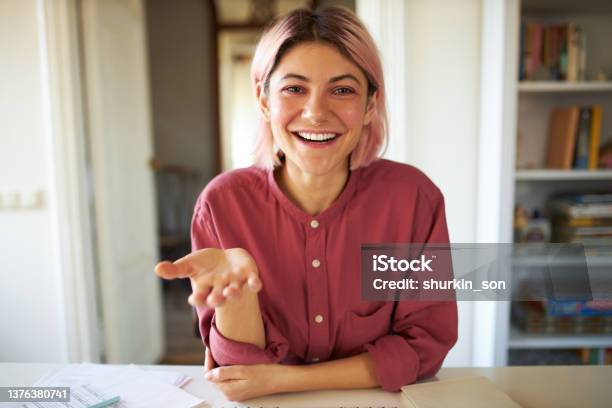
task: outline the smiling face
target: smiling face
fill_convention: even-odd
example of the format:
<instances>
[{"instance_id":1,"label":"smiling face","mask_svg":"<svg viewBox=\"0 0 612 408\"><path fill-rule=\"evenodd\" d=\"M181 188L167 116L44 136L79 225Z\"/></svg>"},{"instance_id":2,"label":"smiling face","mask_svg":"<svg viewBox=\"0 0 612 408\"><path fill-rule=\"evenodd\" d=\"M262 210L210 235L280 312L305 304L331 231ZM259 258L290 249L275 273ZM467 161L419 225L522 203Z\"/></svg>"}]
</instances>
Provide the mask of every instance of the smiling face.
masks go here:
<instances>
[{"instance_id":1,"label":"smiling face","mask_svg":"<svg viewBox=\"0 0 612 408\"><path fill-rule=\"evenodd\" d=\"M352 62L344 56L334 47L324 43L309 42L296 45L285 54L270 77L268 94L258 87L260 108L270 125L275 143L284 153L288 164L296 167L303 172L317 177L335 171L348 171L348 157L358 143L363 127L369 124L374 113L376 93L368 98L368 84L364 73Z\"/></svg>"}]
</instances>

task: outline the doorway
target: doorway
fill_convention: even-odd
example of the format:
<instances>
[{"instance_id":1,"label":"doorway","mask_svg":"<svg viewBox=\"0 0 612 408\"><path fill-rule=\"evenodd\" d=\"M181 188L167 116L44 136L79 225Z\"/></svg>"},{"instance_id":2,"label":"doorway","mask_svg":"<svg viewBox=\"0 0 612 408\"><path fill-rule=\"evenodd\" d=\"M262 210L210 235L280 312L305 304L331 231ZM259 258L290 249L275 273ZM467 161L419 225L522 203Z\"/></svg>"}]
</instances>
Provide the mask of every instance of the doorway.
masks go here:
<instances>
[{"instance_id":1,"label":"doorway","mask_svg":"<svg viewBox=\"0 0 612 408\"><path fill-rule=\"evenodd\" d=\"M339 4L354 10L354 1L267 0L184 0L177 2L162 0L146 0L146 11L149 65L154 141L154 158L151 163L154 170L157 193L160 257L165 260L175 260L190 252L190 225L193 209L198 196L207 183L220 172L250 165L250 153L254 134L250 134L256 127L257 113L249 78L250 63L258 40L264 28L274 17L300 7L310 8L335 4ZM199 337L196 315L186 300L192 289L188 280L163 281L164 327L166 351L161 364L202 364L205 350Z\"/></svg>"}]
</instances>

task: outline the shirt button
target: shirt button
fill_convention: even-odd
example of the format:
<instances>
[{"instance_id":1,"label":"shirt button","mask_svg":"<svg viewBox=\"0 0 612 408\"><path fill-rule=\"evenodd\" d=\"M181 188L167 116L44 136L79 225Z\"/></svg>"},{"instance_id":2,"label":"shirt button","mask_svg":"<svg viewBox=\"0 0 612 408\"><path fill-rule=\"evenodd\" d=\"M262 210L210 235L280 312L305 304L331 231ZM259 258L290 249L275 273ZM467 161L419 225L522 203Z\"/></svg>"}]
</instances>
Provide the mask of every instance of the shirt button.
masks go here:
<instances>
[{"instance_id":1,"label":"shirt button","mask_svg":"<svg viewBox=\"0 0 612 408\"><path fill-rule=\"evenodd\" d=\"M320 361L321 360L317 357L313 358L312 358L311 362L315 363Z\"/></svg>"},{"instance_id":2,"label":"shirt button","mask_svg":"<svg viewBox=\"0 0 612 408\"><path fill-rule=\"evenodd\" d=\"M319 314L320 315L316 315L314 319L316 323L321 323L323 320L323 316Z\"/></svg>"},{"instance_id":3,"label":"shirt button","mask_svg":"<svg viewBox=\"0 0 612 408\"><path fill-rule=\"evenodd\" d=\"M311 220L310 224L311 228L315 229L318 228L319 224L320 223L316 220Z\"/></svg>"},{"instance_id":4,"label":"shirt button","mask_svg":"<svg viewBox=\"0 0 612 408\"><path fill-rule=\"evenodd\" d=\"M320 262L318 259L314 259L312 262L312 266L315 268L319 268L321 263Z\"/></svg>"}]
</instances>

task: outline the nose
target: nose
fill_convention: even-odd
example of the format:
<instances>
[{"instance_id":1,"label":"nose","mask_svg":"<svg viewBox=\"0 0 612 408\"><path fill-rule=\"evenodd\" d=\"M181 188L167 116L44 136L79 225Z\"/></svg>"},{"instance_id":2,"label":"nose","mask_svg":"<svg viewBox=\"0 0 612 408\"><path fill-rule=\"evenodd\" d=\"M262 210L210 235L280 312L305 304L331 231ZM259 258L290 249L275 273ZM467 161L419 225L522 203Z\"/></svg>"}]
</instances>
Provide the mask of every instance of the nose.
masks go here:
<instances>
[{"instance_id":1,"label":"nose","mask_svg":"<svg viewBox=\"0 0 612 408\"><path fill-rule=\"evenodd\" d=\"M308 99L303 109L302 115L304 119L308 120L313 124L318 125L323 123L327 120L328 112L328 108L327 101L324 95L313 92Z\"/></svg>"}]
</instances>

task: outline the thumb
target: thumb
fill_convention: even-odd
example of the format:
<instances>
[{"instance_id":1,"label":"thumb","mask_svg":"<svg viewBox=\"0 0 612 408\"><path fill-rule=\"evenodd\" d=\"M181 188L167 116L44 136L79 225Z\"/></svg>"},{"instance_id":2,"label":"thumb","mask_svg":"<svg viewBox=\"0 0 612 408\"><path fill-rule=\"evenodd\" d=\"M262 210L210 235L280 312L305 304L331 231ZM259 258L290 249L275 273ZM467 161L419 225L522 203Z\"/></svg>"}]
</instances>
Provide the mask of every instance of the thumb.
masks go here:
<instances>
[{"instance_id":1,"label":"thumb","mask_svg":"<svg viewBox=\"0 0 612 408\"><path fill-rule=\"evenodd\" d=\"M191 263L188 259L183 258L174 263L167 261L163 261L157 264L155 268L155 273L162 278L165 279L186 278L191 276L195 273Z\"/></svg>"},{"instance_id":2,"label":"thumb","mask_svg":"<svg viewBox=\"0 0 612 408\"><path fill-rule=\"evenodd\" d=\"M205 359L204 369L206 373L210 371L215 368L215 364L210 348L206 348Z\"/></svg>"},{"instance_id":3,"label":"thumb","mask_svg":"<svg viewBox=\"0 0 612 408\"><path fill-rule=\"evenodd\" d=\"M223 382L221 381L240 379L239 373L240 371L240 366L224 366L222 367L218 367L213 369L209 371L205 374L205 379L214 382Z\"/></svg>"}]
</instances>

